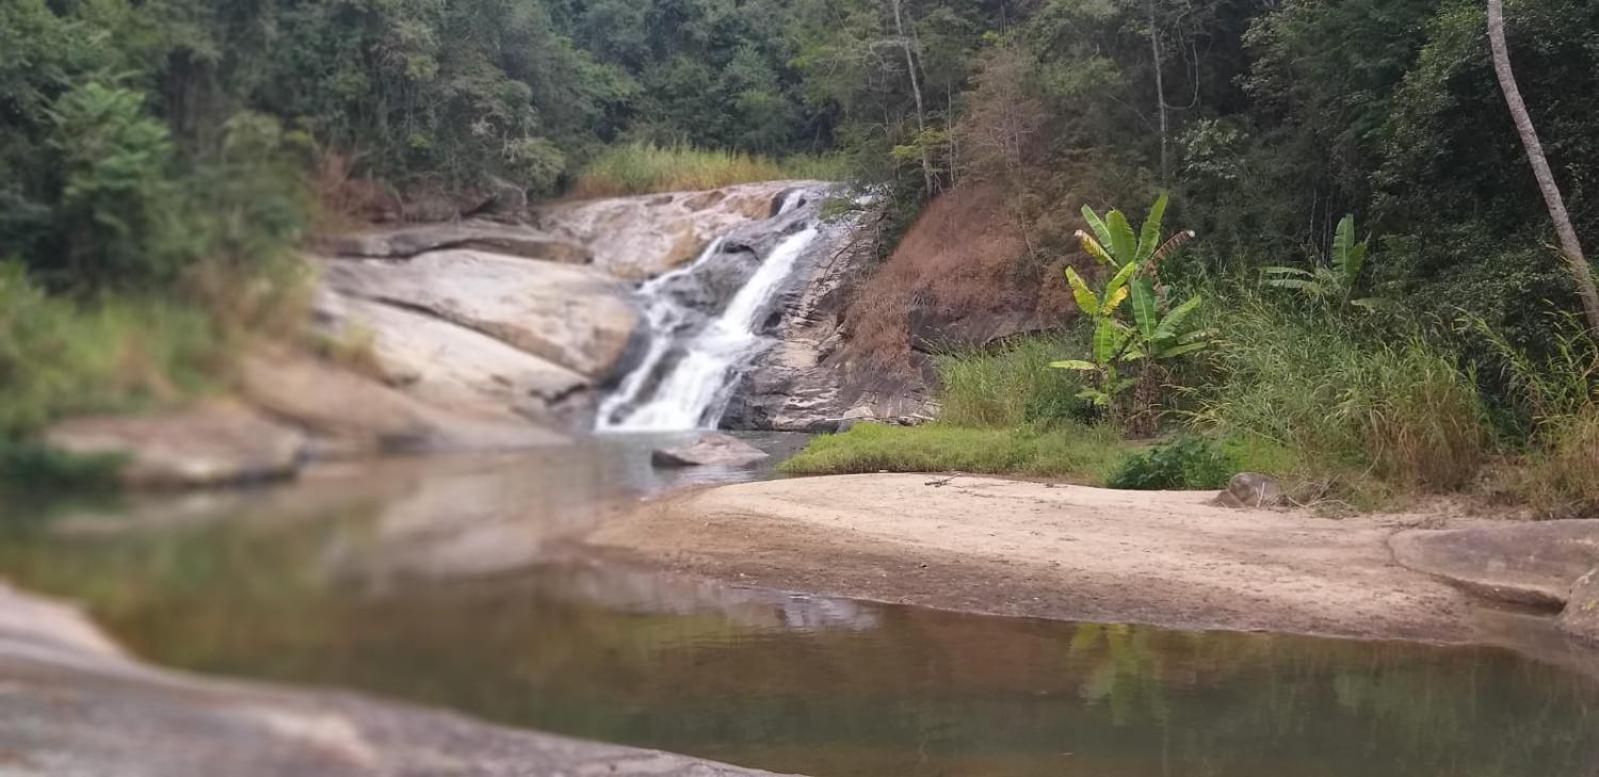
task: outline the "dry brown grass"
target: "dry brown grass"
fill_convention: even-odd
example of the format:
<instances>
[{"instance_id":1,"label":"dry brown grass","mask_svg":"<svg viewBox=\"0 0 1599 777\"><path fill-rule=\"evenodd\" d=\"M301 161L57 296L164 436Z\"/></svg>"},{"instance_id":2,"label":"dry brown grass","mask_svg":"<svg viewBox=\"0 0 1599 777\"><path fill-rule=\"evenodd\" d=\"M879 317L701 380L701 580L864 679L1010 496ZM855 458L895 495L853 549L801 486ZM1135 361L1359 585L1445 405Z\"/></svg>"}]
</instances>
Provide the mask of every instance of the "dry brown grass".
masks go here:
<instances>
[{"instance_id":1,"label":"dry brown grass","mask_svg":"<svg viewBox=\"0 0 1599 777\"><path fill-rule=\"evenodd\" d=\"M851 347L878 368L909 369L914 328L930 322L956 322L973 317L1029 315L1040 322L1065 321L1070 315L1069 293L1060 279L1065 260L1043 261L1031 256L1023 236L1007 208L1005 192L998 185L964 183L929 204L890 256L860 288L846 315L852 334Z\"/></svg>"}]
</instances>

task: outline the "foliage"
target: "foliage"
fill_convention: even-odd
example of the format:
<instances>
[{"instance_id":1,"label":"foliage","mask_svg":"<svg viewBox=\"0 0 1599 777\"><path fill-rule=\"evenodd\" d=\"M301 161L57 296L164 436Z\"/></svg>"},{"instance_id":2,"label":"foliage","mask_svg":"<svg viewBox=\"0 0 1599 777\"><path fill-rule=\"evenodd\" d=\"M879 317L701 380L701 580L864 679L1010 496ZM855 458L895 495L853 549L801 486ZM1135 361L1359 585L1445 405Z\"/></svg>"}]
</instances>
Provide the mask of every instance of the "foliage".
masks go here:
<instances>
[{"instance_id":1,"label":"foliage","mask_svg":"<svg viewBox=\"0 0 1599 777\"><path fill-rule=\"evenodd\" d=\"M813 437L806 448L779 466L783 473L805 475L888 472L951 472L1017 474L1062 477L1090 484L1103 484L1107 472L1123 455L1127 446L1112 429L1065 424L1042 430L1026 427L972 428L937 423L911 427L859 423L843 433Z\"/></svg>"},{"instance_id":2,"label":"foliage","mask_svg":"<svg viewBox=\"0 0 1599 777\"><path fill-rule=\"evenodd\" d=\"M1103 220L1086 204L1081 212L1095 234L1079 231L1078 238L1085 251L1115 272L1097 293L1069 266L1064 271L1078 309L1092 321L1093 330L1088 359L1070 359L1056 362L1051 366L1093 374L1095 384L1084 389L1078 396L1120 418L1120 396L1143 381L1148 382L1160 363L1208 348L1208 332L1191 327L1190 317L1201 303L1198 296L1168 308L1158 286L1158 264L1194 235L1183 231L1162 242L1161 223L1168 202L1164 193L1156 199L1137 236L1123 213L1112 209ZM1132 320L1130 324L1117 315L1124 301L1129 302ZM1126 375L1131 367L1142 368L1139 376Z\"/></svg>"},{"instance_id":3,"label":"foliage","mask_svg":"<svg viewBox=\"0 0 1599 777\"><path fill-rule=\"evenodd\" d=\"M1082 351L1082 337L1073 332L1065 334L1024 336L997 348L939 356L936 360L939 382L940 420L949 424L973 427L1016 427L1037 424L1049 424L1086 419L1088 408L1077 396L1081 389L1081 381L1075 373L1051 369L1050 363Z\"/></svg>"},{"instance_id":4,"label":"foliage","mask_svg":"<svg viewBox=\"0 0 1599 777\"><path fill-rule=\"evenodd\" d=\"M845 176L840 160L830 157L797 155L780 160L742 152L703 150L684 145L661 146L651 143L636 142L610 148L588 163L569 190L571 196L581 198L709 189L740 183L786 179L839 180Z\"/></svg>"},{"instance_id":5,"label":"foliage","mask_svg":"<svg viewBox=\"0 0 1599 777\"><path fill-rule=\"evenodd\" d=\"M1337 319L1318 312L1293 313L1247 295L1215 315L1212 325L1225 334L1212 357L1213 383L1202 388L1198 420L1225 433L1250 435L1294 450L1307 466L1324 473L1367 472L1398 485L1446 490L1462 487L1473 478L1488 452L1489 434L1487 415L1471 377L1450 352L1413 334L1387 332L1357 333Z\"/></svg>"},{"instance_id":6,"label":"foliage","mask_svg":"<svg viewBox=\"0 0 1599 777\"><path fill-rule=\"evenodd\" d=\"M208 315L198 309L160 300L123 299L93 303L79 303L49 296L30 282L19 265L0 265L0 439L23 435L56 418L72 413L136 409L179 399L211 386L221 355Z\"/></svg>"},{"instance_id":7,"label":"foliage","mask_svg":"<svg viewBox=\"0 0 1599 777\"><path fill-rule=\"evenodd\" d=\"M1311 270L1296 267L1270 266L1261 269L1268 277L1266 285L1298 291L1317 303L1340 306L1349 305L1371 309L1381 306L1379 300L1353 298L1361 273L1365 266L1370 238L1356 242L1354 238L1354 218L1352 214L1343 217L1338 224L1326 266L1318 265Z\"/></svg>"},{"instance_id":8,"label":"foliage","mask_svg":"<svg viewBox=\"0 0 1599 777\"><path fill-rule=\"evenodd\" d=\"M7 492L56 492L69 490L80 495L85 491L108 490L114 485L115 475L124 462L118 454L82 455L56 450L34 442L20 442L0 438L0 496Z\"/></svg>"},{"instance_id":9,"label":"foliage","mask_svg":"<svg viewBox=\"0 0 1599 777\"><path fill-rule=\"evenodd\" d=\"M1107 485L1112 488L1142 490L1176 489L1183 490L1209 490L1223 488L1239 467L1230 454L1209 437L1185 434L1124 458L1107 479Z\"/></svg>"}]
</instances>

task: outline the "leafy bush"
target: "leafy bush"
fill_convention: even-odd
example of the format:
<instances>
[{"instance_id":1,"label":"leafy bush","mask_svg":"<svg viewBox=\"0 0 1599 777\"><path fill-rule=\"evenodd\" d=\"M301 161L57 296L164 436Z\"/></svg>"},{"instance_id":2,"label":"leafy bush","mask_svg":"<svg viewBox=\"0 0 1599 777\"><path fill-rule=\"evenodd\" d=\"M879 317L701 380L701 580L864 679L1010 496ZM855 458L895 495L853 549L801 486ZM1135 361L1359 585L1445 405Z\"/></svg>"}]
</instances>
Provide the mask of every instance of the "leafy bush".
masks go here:
<instances>
[{"instance_id":1,"label":"leafy bush","mask_svg":"<svg viewBox=\"0 0 1599 777\"><path fill-rule=\"evenodd\" d=\"M699 149L685 145L662 146L651 143L630 143L613 147L592 160L579 175L570 192L573 196L586 198L662 192L710 189L740 183L787 179L842 180L845 176L845 166L839 158L801 155L780 159L733 151Z\"/></svg>"},{"instance_id":2,"label":"leafy bush","mask_svg":"<svg viewBox=\"0 0 1599 777\"><path fill-rule=\"evenodd\" d=\"M1246 295L1216 317L1212 325L1225 337L1214 355L1212 385L1203 388L1199 418L1225 433L1250 435L1273 441L1297 452L1308 467L1329 471L1363 469L1398 485L1444 490L1459 488L1470 481L1487 455L1488 419L1472 379L1453 354L1415 335L1395 337L1385 333L1359 334L1338 321L1319 314L1294 314Z\"/></svg>"},{"instance_id":3,"label":"leafy bush","mask_svg":"<svg viewBox=\"0 0 1599 777\"><path fill-rule=\"evenodd\" d=\"M1175 489L1194 490L1219 489L1226 485L1230 477L1238 471L1238 466L1231 455L1210 438L1193 435L1183 435L1124 458L1107 479L1107 485L1112 488L1142 490Z\"/></svg>"},{"instance_id":4,"label":"leafy bush","mask_svg":"<svg viewBox=\"0 0 1599 777\"><path fill-rule=\"evenodd\" d=\"M803 450L779 466L782 473L807 475L888 472L959 472L1071 477L1089 483L1103 483L1105 474L1125 452L1126 446L1114 431L1101 427L1065 426L1045 431L1023 428L966 428L937 423L911 427L860 423L843 433L815 437Z\"/></svg>"},{"instance_id":5,"label":"leafy bush","mask_svg":"<svg viewBox=\"0 0 1599 777\"><path fill-rule=\"evenodd\" d=\"M0 491L44 492L71 488L79 491L108 489L113 485L116 473L125 461L118 454L80 455L57 450L32 442L9 441L0 437Z\"/></svg>"},{"instance_id":6,"label":"leafy bush","mask_svg":"<svg viewBox=\"0 0 1599 777\"><path fill-rule=\"evenodd\" d=\"M0 263L0 438L21 436L67 413L129 409L176 400L208 387L222 355L208 315L196 308L169 301L123 299L84 304L49 296L28 280L20 265Z\"/></svg>"},{"instance_id":7,"label":"leafy bush","mask_svg":"<svg viewBox=\"0 0 1599 777\"><path fill-rule=\"evenodd\" d=\"M1004 427L1040 423L1047 424L1086 418L1089 408L1077 395L1081 389L1081 376L1077 373L1050 368L1051 363L1082 352L1081 336L1071 335L1027 335L999 348L938 356L936 360L939 381L940 419L949 424L980 427Z\"/></svg>"}]
</instances>

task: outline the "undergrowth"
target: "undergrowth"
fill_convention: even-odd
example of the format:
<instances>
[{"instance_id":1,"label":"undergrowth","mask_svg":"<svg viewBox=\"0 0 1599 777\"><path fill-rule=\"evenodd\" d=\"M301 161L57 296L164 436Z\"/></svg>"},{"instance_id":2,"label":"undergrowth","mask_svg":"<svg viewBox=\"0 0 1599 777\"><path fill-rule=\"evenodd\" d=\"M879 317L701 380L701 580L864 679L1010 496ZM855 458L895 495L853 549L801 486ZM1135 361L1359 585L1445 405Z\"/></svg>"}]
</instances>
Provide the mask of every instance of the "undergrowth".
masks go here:
<instances>
[{"instance_id":1,"label":"undergrowth","mask_svg":"<svg viewBox=\"0 0 1599 777\"><path fill-rule=\"evenodd\" d=\"M841 180L846 177L848 165L839 157L799 155L775 158L734 151L701 149L686 145L663 146L650 143L630 143L613 147L603 152L584 167L569 190L569 195L576 198L590 198L718 188L735 184L788 179Z\"/></svg>"}]
</instances>

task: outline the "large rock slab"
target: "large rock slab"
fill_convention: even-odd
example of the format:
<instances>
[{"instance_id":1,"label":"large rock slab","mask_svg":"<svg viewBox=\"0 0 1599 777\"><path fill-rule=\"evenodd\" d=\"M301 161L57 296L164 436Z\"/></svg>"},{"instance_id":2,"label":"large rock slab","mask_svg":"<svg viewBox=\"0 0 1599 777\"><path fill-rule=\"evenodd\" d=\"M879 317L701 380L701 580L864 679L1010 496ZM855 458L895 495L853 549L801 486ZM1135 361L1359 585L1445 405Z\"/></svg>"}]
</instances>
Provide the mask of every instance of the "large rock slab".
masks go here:
<instances>
[{"instance_id":1,"label":"large rock slab","mask_svg":"<svg viewBox=\"0 0 1599 777\"><path fill-rule=\"evenodd\" d=\"M714 190L637 196L555 204L537 209L532 213L536 226L553 235L584 246L592 253L593 267L618 278L640 281L663 273L693 259L714 239L736 225L773 216L784 193L797 188L819 185L813 181L774 181L731 186Z\"/></svg>"},{"instance_id":2,"label":"large rock slab","mask_svg":"<svg viewBox=\"0 0 1599 777\"><path fill-rule=\"evenodd\" d=\"M333 324L339 337L366 339L386 382L427 403L459 412L512 412L552 426L586 425L590 396L583 391L593 385L589 378L549 361L517 349L497 339L441 319L388 304L324 293L317 305L319 315Z\"/></svg>"},{"instance_id":3,"label":"large rock slab","mask_svg":"<svg viewBox=\"0 0 1599 777\"><path fill-rule=\"evenodd\" d=\"M769 454L730 435L718 433L706 433L690 444L658 449L652 452L652 462L655 466L668 468L700 466L745 467L769 458Z\"/></svg>"},{"instance_id":4,"label":"large rock slab","mask_svg":"<svg viewBox=\"0 0 1599 777\"><path fill-rule=\"evenodd\" d=\"M348 296L399 305L489 335L513 347L596 380L608 379L623 361L639 319L626 286L581 268L464 250L451 250L423 254L401 262L369 260L334 260L323 262L323 279L328 288Z\"/></svg>"},{"instance_id":5,"label":"large rock slab","mask_svg":"<svg viewBox=\"0 0 1599 777\"><path fill-rule=\"evenodd\" d=\"M68 452L85 455L114 455L125 459L117 475L125 486L139 488L172 488L216 486L288 477L297 471L307 440L300 432L272 421L251 409L235 402L213 401L191 408L141 416L90 416L64 420L45 431L45 443Z\"/></svg>"},{"instance_id":6,"label":"large rock slab","mask_svg":"<svg viewBox=\"0 0 1599 777\"><path fill-rule=\"evenodd\" d=\"M565 264L589 264L594 257L584 247L528 227L485 221L464 221L422 225L324 237L317 241L317 250L333 256L359 258L406 259L428 252L450 249L466 249Z\"/></svg>"},{"instance_id":7,"label":"large rock slab","mask_svg":"<svg viewBox=\"0 0 1599 777\"><path fill-rule=\"evenodd\" d=\"M0 746L7 776L115 775L119 777L419 777L426 775L477 777L608 775L615 777L751 777L770 774L657 751L594 743L487 724L455 714L373 700L346 693L321 693L210 679L146 667L124 656L75 610L0 586L0 679L7 691L0 695Z\"/></svg>"},{"instance_id":8,"label":"large rock slab","mask_svg":"<svg viewBox=\"0 0 1599 777\"><path fill-rule=\"evenodd\" d=\"M1535 523L1513 523L1444 531L1410 531L1398 533L1389 541L1397 562L1409 568L1440 577L1478 595L1510 603L1559 609L1566 604L1575 581L1599 564L1599 521L1566 520Z\"/></svg>"},{"instance_id":9,"label":"large rock slab","mask_svg":"<svg viewBox=\"0 0 1599 777\"><path fill-rule=\"evenodd\" d=\"M317 438L311 452L321 459L374 453L446 450L487 450L532 447L563 442L564 437L512 415L454 413L425 403L370 378L330 364L290 354L265 352L246 355L239 366L241 391L254 404L313 433Z\"/></svg>"}]
</instances>

